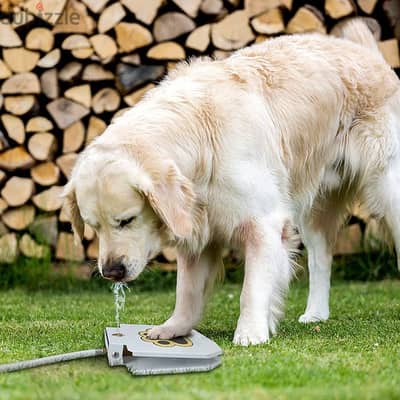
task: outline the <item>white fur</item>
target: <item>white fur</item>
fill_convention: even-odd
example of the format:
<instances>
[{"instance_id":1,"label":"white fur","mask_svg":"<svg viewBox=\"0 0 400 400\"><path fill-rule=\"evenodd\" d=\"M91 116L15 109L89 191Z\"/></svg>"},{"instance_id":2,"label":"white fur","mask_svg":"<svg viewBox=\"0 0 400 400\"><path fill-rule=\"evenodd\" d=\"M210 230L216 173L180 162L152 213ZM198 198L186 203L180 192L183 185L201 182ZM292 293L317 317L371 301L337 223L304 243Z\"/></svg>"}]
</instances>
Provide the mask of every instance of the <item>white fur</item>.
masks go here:
<instances>
[{"instance_id":1,"label":"white fur","mask_svg":"<svg viewBox=\"0 0 400 400\"><path fill-rule=\"evenodd\" d=\"M353 199L359 198L376 213L387 217L393 229L397 246L400 250L400 220L399 81L377 52L345 40L314 35L294 36L274 39L239 51L225 61L198 60L189 65L182 65L137 105L117 119L80 157L65 192L72 211L73 228L78 237L82 232L82 219L96 229L100 242L99 270L120 260L128 270L125 280L134 279L162 246L174 244L178 247L178 277L176 307L170 319L150 332L150 337L168 338L188 333L200 319L206 296L222 264L221 248L234 245L245 253L245 275L240 302L240 315L234 338L235 344L246 345L266 342L275 331L282 312L283 299L292 274L291 257L294 246L293 226L299 228L309 252L310 292L306 310L300 321L307 322L328 319L331 251L338 230ZM118 220L137 217L128 227L118 228ZM361 34L369 36L360 24Z\"/></svg>"}]
</instances>

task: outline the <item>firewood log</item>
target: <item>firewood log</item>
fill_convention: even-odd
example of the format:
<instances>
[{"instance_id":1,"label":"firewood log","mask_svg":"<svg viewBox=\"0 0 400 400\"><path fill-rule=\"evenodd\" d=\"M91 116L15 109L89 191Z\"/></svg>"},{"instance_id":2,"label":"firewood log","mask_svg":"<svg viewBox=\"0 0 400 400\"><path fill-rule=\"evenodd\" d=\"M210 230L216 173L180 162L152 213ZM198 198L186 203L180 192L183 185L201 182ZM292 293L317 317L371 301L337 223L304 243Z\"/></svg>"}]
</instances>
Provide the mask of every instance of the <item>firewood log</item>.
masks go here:
<instances>
[{"instance_id":1,"label":"firewood log","mask_svg":"<svg viewBox=\"0 0 400 400\"><path fill-rule=\"evenodd\" d=\"M42 116L38 116L30 119L27 123L26 128L26 132L38 132L51 131L54 127L52 122L48 119Z\"/></svg>"},{"instance_id":2,"label":"firewood log","mask_svg":"<svg viewBox=\"0 0 400 400\"><path fill-rule=\"evenodd\" d=\"M80 34L72 34L74 35L70 35L62 42L61 47L62 49L66 50L83 49L90 48L91 46L89 39L85 36Z\"/></svg>"},{"instance_id":3,"label":"firewood log","mask_svg":"<svg viewBox=\"0 0 400 400\"><path fill-rule=\"evenodd\" d=\"M225 50L233 50L244 46L254 39L255 37L249 25L248 16L246 11L236 11L227 16L219 22L212 25L211 31L211 35L213 43L218 49Z\"/></svg>"},{"instance_id":4,"label":"firewood log","mask_svg":"<svg viewBox=\"0 0 400 400\"><path fill-rule=\"evenodd\" d=\"M172 0L177 6L189 16L193 18L197 17L202 0Z\"/></svg>"},{"instance_id":5,"label":"firewood log","mask_svg":"<svg viewBox=\"0 0 400 400\"><path fill-rule=\"evenodd\" d=\"M77 122L71 125L63 131L63 153L67 153L76 152L81 148L84 142L85 138L85 127L81 121L77 121Z\"/></svg>"},{"instance_id":6,"label":"firewood log","mask_svg":"<svg viewBox=\"0 0 400 400\"><path fill-rule=\"evenodd\" d=\"M81 63L74 61L68 63L60 70L58 75L60 80L67 82L71 82L78 78L81 72L83 67Z\"/></svg>"},{"instance_id":7,"label":"firewood log","mask_svg":"<svg viewBox=\"0 0 400 400\"><path fill-rule=\"evenodd\" d=\"M222 0L203 0L201 4L200 9L202 12L206 14L217 15L221 13L224 5Z\"/></svg>"},{"instance_id":8,"label":"firewood log","mask_svg":"<svg viewBox=\"0 0 400 400\"><path fill-rule=\"evenodd\" d=\"M5 184L1 191L1 195L6 202L9 206L14 207L20 206L24 204L29 200L32 195L34 191L34 184L32 180L27 178L23 178L15 176L12 176Z\"/></svg>"},{"instance_id":9,"label":"firewood log","mask_svg":"<svg viewBox=\"0 0 400 400\"><path fill-rule=\"evenodd\" d=\"M146 55L148 58L156 60L183 60L186 56L185 51L183 47L177 43L169 41L170 42L164 42L156 45L149 49Z\"/></svg>"},{"instance_id":10,"label":"firewood log","mask_svg":"<svg viewBox=\"0 0 400 400\"><path fill-rule=\"evenodd\" d=\"M91 116L89 120L86 139L86 145L87 145L95 138L103 133L107 126L105 122L99 118L94 116Z\"/></svg>"},{"instance_id":11,"label":"firewood log","mask_svg":"<svg viewBox=\"0 0 400 400\"><path fill-rule=\"evenodd\" d=\"M129 11L133 13L138 20L148 25L150 25L154 20L157 14L158 10L162 4L164 0L121 0L121 2Z\"/></svg>"},{"instance_id":12,"label":"firewood log","mask_svg":"<svg viewBox=\"0 0 400 400\"><path fill-rule=\"evenodd\" d=\"M46 132L40 132L35 134L29 139L28 144L28 149L30 153L35 159L40 161L49 160L52 156L56 150L57 146L56 138L53 134Z\"/></svg>"},{"instance_id":13,"label":"firewood log","mask_svg":"<svg viewBox=\"0 0 400 400\"><path fill-rule=\"evenodd\" d=\"M33 222L35 215L35 208L31 205L24 205L17 208L10 209L6 211L2 215L2 220L7 227L14 230L23 230L27 228L29 224Z\"/></svg>"},{"instance_id":14,"label":"firewood log","mask_svg":"<svg viewBox=\"0 0 400 400\"><path fill-rule=\"evenodd\" d=\"M38 94L41 92L41 88L39 80L36 74L27 72L28 73L19 73L12 76L5 81L1 87L1 93L5 95L8 94Z\"/></svg>"},{"instance_id":15,"label":"firewood log","mask_svg":"<svg viewBox=\"0 0 400 400\"><path fill-rule=\"evenodd\" d=\"M326 33L326 29L322 13L319 10L312 6L307 5L298 9L296 13L289 22L286 28L286 33L295 33L314 32Z\"/></svg>"},{"instance_id":16,"label":"firewood log","mask_svg":"<svg viewBox=\"0 0 400 400\"><path fill-rule=\"evenodd\" d=\"M21 238L19 242L19 249L22 254L27 257L32 258L36 258L40 259L45 257L48 253L47 247L43 245L41 245L35 242L35 241L29 234L25 233Z\"/></svg>"},{"instance_id":17,"label":"firewood log","mask_svg":"<svg viewBox=\"0 0 400 400\"><path fill-rule=\"evenodd\" d=\"M109 59L113 57L118 53L118 49L114 39L110 36L103 34L98 34L90 37L90 42L92 45L94 50L101 60L105 60Z\"/></svg>"},{"instance_id":18,"label":"firewood log","mask_svg":"<svg viewBox=\"0 0 400 400\"><path fill-rule=\"evenodd\" d=\"M3 49L3 58L8 67L14 72L19 73L32 71L36 66L38 62L40 57L40 53L36 51L28 50L22 47L14 48Z\"/></svg>"},{"instance_id":19,"label":"firewood log","mask_svg":"<svg viewBox=\"0 0 400 400\"><path fill-rule=\"evenodd\" d=\"M195 29L195 25L192 19L184 14L176 12L169 12L160 16L155 20L153 28L153 34L156 41L159 42L174 39L186 33L190 32Z\"/></svg>"},{"instance_id":20,"label":"firewood log","mask_svg":"<svg viewBox=\"0 0 400 400\"><path fill-rule=\"evenodd\" d=\"M63 203L63 199L62 199L61 195L63 191L63 186L52 186L52 187L41 192L32 197L32 201L35 205L35 206L44 211L50 212L51 211L55 211L60 209Z\"/></svg>"},{"instance_id":21,"label":"firewood log","mask_svg":"<svg viewBox=\"0 0 400 400\"><path fill-rule=\"evenodd\" d=\"M49 52L53 48L54 44L54 35L50 29L38 27L40 28L35 28L29 31L26 37L25 41L25 45L27 49L32 50L39 50L45 52Z\"/></svg>"},{"instance_id":22,"label":"firewood log","mask_svg":"<svg viewBox=\"0 0 400 400\"><path fill-rule=\"evenodd\" d=\"M93 98L92 103L92 109L96 114L100 114L106 112L111 112L117 110L120 104L121 99L119 93L115 89L111 88L103 88L97 92Z\"/></svg>"},{"instance_id":23,"label":"firewood log","mask_svg":"<svg viewBox=\"0 0 400 400\"><path fill-rule=\"evenodd\" d=\"M31 95L23 95L19 96L7 96L4 101L4 106L5 110L12 114L19 116L26 114L32 110L37 104L35 96Z\"/></svg>"},{"instance_id":24,"label":"firewood log","mask_svg":"<svg viewBox=\"0 0 400 400\"><path fill-rule=\"evenodd\" d=\"M372 14L378 1L379 0L357 0L357 2L361 10L368 14Z\"/></svg>"},{"instance_id":25,"label":"firewood log","mask_svg":"<svg viewBox=\"0 0 400 400\"><path fill-rule=\"evenodd\" d=\"M290 11L292 7L292 0L267 0L269 1L263 0L245 0L245 9L249 17L253 17L279 7L284 7Z\"/></svg>"},{"instance_id":26,"label":"firewood log","mask_svg":"<svg viewBox=\"0 0 400 400\"><path fill-rule=\"evenodd\" d=\"M126 94L146 83L158 80L163 75L165 70L163 66L159 65L149 65L133 66L121 63L117 67L117 87L122 94Z\"/></svg>"},{"instance_id":27,"label":"firewood log","mask_svg":"<svg viewBox=\"0 0 400 400\"><path fill-rule=\"evenodd\" d=\"M399 44L397 39L393 38L394 39L389 39L378 43L379 48L382 54L389 65L394 68L399 68L400 66L399 48Z\"/></svg>"},{"instance_id":28,"label":"firewood log","mask_svg":"<svg viewBox=\"0 0 400 400\"><path fill-rule=\"evenodd\" d=\"M33 167L30 171L32 179L37 183L43 186L50 186L56 184L59 180L60 172L59 168L52 162L50 161L48 162L40 163Z\"/></svg>"},{"instance_id":29,"label":"firewood log","mask_svg":"<svg viewBox=\"0 0 400 400\"><path fill-rule=\"evenodd\" d=\"M89 109L79 104L65 98L60 98L53 101L47 105L47 109L50 114L60 129L64 129L76 122L80 120L90 112Z\"/></svg>"},{"instance_id":30,"label":"firewood log","mask_svg":"<svg viewBox=\"0 0 400 400\"><path fill-rule=\"evenodd\" d=\"M71 52L72 56L80 60L83 60L88 59L93 56L94 52L94 49L91 47L87 48L79 48L71 50Z\"/></svg>"},{"instance_id":31,"label":"firewood log","mask_svg":"<svg viewBox=\"0 0 400 400\"><path fill-rule=\"evenodd\" d=\"M76 153L67 153L57 158L56 161L57 166L59 167L63 174L67 179L69 179L72 171L73 166L74 166L78 156Z\"/></svg>"},{"instance_id":32,"label":"firewood log","mask_svg":"<svg viewBox=\"0 0 400 400\"><path fill-rule=\"evenodd\" d=\"M86 5L93 13L98 14L104 9L109 0L82 0L82 2L86 4Z\"/></svg>"},{"instance_id":33,"label":"firewood log","mask_svg":"<svg viewBox=\"0 0 400 400\"><path fill-rule=\"evenodd\" d=\"M117 42L119 47L122 52L130 52L134 50L148 45L152 43L153 39L150 31L144 27L136 23L132 23L120 22L115 28Z\"/></svg>"},{"instance_id":34,"label":"firewood log","mask_svg":"<svg viewBox=\"0 0 400 400\"><path fill-rule=\"evenodd\" d=\"M64 96L68 99L80 104L88 108L90 107L92 99L91 92L91 88L89 84L83 84L85 85L81 85L72 87L66 91L65 90Z\"/></svg>"},{"instance_id":35,"label":"firewood log","mask_svg":"<svg viewBox=\"0 0 400 400\"><path fill-rule=\"evenodd\" d=\"M13 171L17 169L27 169L32 166L35 162L31 156L22 146L18 146L5 151L0 154L0 168L9 171Z\"/></svg>"},{"instance_id":36,"label":"firewood log","mask_svg":"<svg viewBox=\"0 0 400 400\"><path fill-rule=\"evenodd\" d=\"M61 58L61 53L60 49L56 48L44 56L38 61L37 65L42 68L52 68L56 66L59 62Z\"/></svg>"},{"instance_id":37,"label":"firewood log","mask_svg":"<svg viewBox=\"0 0 400 400\"><path fill-rule=\"evenodd\" d=\"M94 53L94 50L91 46L90 48L80 48L71 50L71 55L77 59L82 60L88 59L93 57Z\"/></svg>"},{"instance_id":38,"label":"firewood log","mask_svg":"<svg viewBox=\"0 0 400 400\"><path fill-rule=\"evenodd\" d=\"M0 237L0 263L8 263L10 264L15 262L17 258L18 254L18 244L17 237L15 233L8 233Z\"/></svg>"},{"instance_id":39,"label":"firewood log","mask_svg":"<svg viewBox=\"0 0 400 400\"><path fill-rule=\"evenodd\" d=\"M121 20L125 17L126 13L122 5L118 2L116 2L106 8L101 14L98 23L98 29L99 33L104 33L115 27Z\"/></svg>"},{"instance_id":40,"label":"firewood log","mask_svg":"<svg viewBox=\"0 0 400 400\"><path fill-rule=\"evenodd\" d=\"M252 19L251 24L254 29L259 33L269 35L276 34L284 31L285 26L282 13L279 8L275 8L264 13Z\"/></svg>"},{"instance_id":41,"label":"firewood log","mask_svg":"<svg viewBox=\"0 0 400 400\"><path fill-rule=\"evenodd\" d=\"M90 64L85 67L85 68L82 75L82 80L87 81L91 81L93 82L98 81L113 80L114 78L114 74L110 71L105 70L101 65L97 64Z\"/></svg>"},{"instance_id":42,"label":"firewood log","mask_svg":"<svg viewBox=\"0 0 400 400\"><path fill-rule=\"evenodd\" d=\"M186 41L185 45L189 48L196 50L200 52L204 52L208 47L210 43L210 33L211 27L210 23L205 25L201 26L196 29L192 32L191 32Z\"/></svg>"},{"instance_id":43,"label":"firewood log","mask_svg":"<svg viewBox=\"0 0 400 400\"><path fill-rule=\"evenodd\" d=\"M18 47L23 45L23 43L19 36L12 27L9 23L8 21L4 19L0 21L0 46L5 48L10 47Z\"/></svg>"},{"instance_id":44,"label":"firewood log","mask_svg":"<svg viewBox=\"0 0 400 400\"><path fill-rule=\"evenodd\" d=\"M325 3L325 10L326 14L335 19L341 18L350 14L354 12L355 10L355 6L352 1L353 0L326 0Z\"/></svg>"},{"instance_id":45,"label":"firewood log","mask_svg":"<svg viewBox=\"0 0 400 400\"><path fill-rule=\"evenodd\" d=\"M25 140L25 128L22 119L16 116L9 114L2 114L1 119L3 125L6 131L9 138L10 138L19 144L23 144Z\"/></svg>"},{"instance_id":46,"label":"firewood log","mask_svg":"<svg viewBox=\"0 0 400 400\"><path fill-rule=\"evenodd\" d=\"M56 68L53 68L46 71L41 75L40 80L42 91L49 99L55 99L59 97L59 91L58 72Z\"/></svg>"}]
</instances>

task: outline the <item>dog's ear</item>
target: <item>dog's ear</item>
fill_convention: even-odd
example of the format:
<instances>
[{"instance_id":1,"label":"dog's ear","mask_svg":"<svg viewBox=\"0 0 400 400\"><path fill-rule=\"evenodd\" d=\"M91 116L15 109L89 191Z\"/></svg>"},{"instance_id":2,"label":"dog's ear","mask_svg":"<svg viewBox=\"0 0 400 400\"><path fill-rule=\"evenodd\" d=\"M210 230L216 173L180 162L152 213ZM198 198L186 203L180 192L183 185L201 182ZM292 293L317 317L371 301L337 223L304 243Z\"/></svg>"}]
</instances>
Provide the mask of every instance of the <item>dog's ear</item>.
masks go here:
<instances>
[{"instance_id":1,"label":"dog's ear","mask_svg":"<svg viewBox=\"0 0 400 400\"><path fill-rule=\"evenodd\" d=\"M67 208L75 239L76 242L81 242L83 237L84 229L84 223L82 218L80 214L76 198L74 183L71 181L65 185L64 190L62 195L65 204Z\"/></svg>"},{"instance_id":2,"label":"dog's ear","mask_svg":"<svg viewBox=\"0 0 400 400\"><path fill-rule=\"evenodd\" d=\"M157 173L152 174L153 182L150 189L145 193L153 209L171 230L175 236L181 239L190 237L193 229L193 213L196 201L196 197L191 182L185 177L181 173L173 162L167 162Z\"/></svg>"}]
</instances>

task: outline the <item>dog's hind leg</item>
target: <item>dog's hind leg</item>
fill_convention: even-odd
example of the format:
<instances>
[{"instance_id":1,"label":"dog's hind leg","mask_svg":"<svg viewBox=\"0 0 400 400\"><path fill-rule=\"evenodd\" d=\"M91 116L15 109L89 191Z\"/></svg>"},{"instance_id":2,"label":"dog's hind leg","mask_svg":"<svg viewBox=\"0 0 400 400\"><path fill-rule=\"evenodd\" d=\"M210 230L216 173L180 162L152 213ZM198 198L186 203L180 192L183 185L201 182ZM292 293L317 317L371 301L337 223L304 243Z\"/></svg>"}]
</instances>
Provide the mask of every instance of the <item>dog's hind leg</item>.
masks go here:
<instances>
[{"instance_id":1,"label":"dog's hind leg","mask_svg":"<svg viewBox=\"0 0 400 400\"><path fill-rule=\"evenodd\" d=\"M307 323L327 320L329 316L329 301L330 283L332 256L332 252L326 236L323 232L317 231L308 227L302 229L302 238L307 250L309 277L309 292L306 309L303 315L299 316L299 322Z\"/></svg>"},{"instance_id":2,"label":"dog's hind leg","mask_svg":"<svg viewBox=\"0 0 400 400\"><path fill-rule=\"evenodd\" d=\"M344 221L347 214L347 205L353 200L354 192L350 186L345 189L334 191L318 202L309 219L305 219L300 227L300 231L303 243L307 247L309 278L309 292L306 309L303 315L299 316L299 322L306 323L328 320L329 316L329 302L332 252L336 239L337 234Z\"/></svg>"}]
</instances>

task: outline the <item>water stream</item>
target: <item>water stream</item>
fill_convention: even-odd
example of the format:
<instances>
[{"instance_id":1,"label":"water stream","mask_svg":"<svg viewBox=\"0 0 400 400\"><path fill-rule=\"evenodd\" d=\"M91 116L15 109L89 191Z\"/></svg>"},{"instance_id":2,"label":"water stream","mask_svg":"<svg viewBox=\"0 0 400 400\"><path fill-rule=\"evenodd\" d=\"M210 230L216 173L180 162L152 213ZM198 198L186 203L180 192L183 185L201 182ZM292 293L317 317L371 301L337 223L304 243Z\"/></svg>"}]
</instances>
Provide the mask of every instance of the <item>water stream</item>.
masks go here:
<instances>
[{"instance_id":1,"label":"water stream","mask_svg":"<svg viewBox=\"0 0 400 400\"><path fill-rule=\"evenodd\" d=\"M112 290L114 295L115 311L115 320L117 327L120 327L120 312L123 311L125 304L126 298L125 289L129 290L129 289L128 285L124 282L114 282L111 287Z\"/></svg>"}]
</instances>

